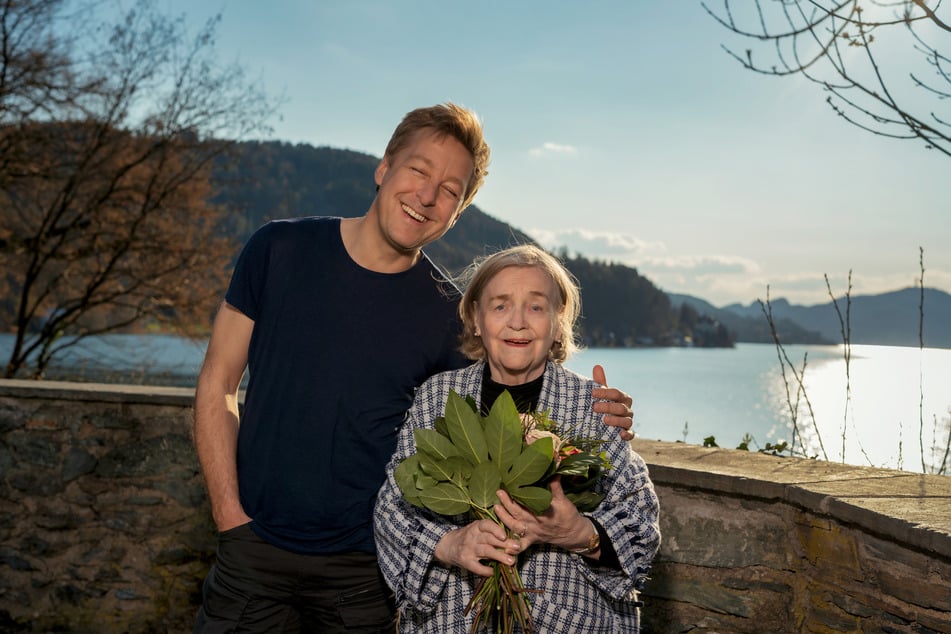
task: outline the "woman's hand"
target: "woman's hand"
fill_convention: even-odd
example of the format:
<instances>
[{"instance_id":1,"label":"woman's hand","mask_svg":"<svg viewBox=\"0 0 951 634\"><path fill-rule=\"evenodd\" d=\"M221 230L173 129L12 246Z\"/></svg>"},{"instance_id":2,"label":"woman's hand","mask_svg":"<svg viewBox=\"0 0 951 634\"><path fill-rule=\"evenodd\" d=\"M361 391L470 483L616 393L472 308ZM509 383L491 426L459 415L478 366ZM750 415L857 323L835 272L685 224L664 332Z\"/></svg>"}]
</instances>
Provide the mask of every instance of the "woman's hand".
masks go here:
<instances>
[{"instance_id":1,"label":"woman's hand","mask_svg":"<svg viewBox=\"0 0 951 634\"><path fill-rule=\"evenodd\" d=\"M446 565L455 565L481 576L487 577L493 575L493 569L484 563L485 560L493 560L514 566L519 548L517 540L507 539L505 529L491 520L486 519L475 521L462 528L449 531L436 545L434 556L437 560Z\"/></svg>"},{"instance_id":2,"label":"woman's hand","mask_svg":"<svg viewBox=\"0 0 951 634\"><path fill-rule=\"evenodd\" d=\"M603 399L608 402L595 402L593 407L595 412L604 414L603 423L620 428L620 436L622 440L628 441L634 438L634 433L629 431L632 426L634 413L632 409L633 399L626 393L616 388L608 388L605 373L603 367L595 364L592 375L593 380L606 387L594 388L591 393L595 399Z\"/></svg>"},{"instance_id":3,"label":"woman's hand","mask_svg":"<svg viewBox=\"0 0 951 634\"><path fill-rule=\"evenodd\" d=\"M518 539L520 550L524 550L534 543L548 543L568 550L582 548L586 545L591 534L591 522L580 513L572 502L566 498L560 483L560 478L556 476L551 482L552 504L542 515L536 515L516 502L504 491L496 492L501 503L495 507L496 514Z\"/></svg>"}]
</instances>

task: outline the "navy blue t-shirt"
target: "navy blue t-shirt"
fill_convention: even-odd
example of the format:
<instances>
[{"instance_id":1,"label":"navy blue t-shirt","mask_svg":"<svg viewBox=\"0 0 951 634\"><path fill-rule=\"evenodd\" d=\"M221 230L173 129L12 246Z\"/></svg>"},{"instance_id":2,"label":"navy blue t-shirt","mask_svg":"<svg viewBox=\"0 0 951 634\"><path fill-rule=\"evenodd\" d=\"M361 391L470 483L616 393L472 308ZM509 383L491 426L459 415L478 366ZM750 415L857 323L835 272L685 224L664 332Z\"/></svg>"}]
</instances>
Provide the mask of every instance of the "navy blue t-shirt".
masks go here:
<instances>
[{"instance_id":1,"label":"navy blue t-shirt","mask_svg":"<svg viewBox=\"0 0 951 634\"><path fill-rule=\"evenodd\" d=\"M249 379L239 433L237 455L240 499L256 533L274 545L299 553L375 552L372 530L373 506L406 411L411 406L415 388L433 374L468 364L458 350L460 323L456 312L459 294L425 255L408 271L387 275L362 268L351 259L341 240L340 219L315 217L269 222L250 238L237 262L225 301L255 322L249 348Z\"/></svg>"}]
</instances>

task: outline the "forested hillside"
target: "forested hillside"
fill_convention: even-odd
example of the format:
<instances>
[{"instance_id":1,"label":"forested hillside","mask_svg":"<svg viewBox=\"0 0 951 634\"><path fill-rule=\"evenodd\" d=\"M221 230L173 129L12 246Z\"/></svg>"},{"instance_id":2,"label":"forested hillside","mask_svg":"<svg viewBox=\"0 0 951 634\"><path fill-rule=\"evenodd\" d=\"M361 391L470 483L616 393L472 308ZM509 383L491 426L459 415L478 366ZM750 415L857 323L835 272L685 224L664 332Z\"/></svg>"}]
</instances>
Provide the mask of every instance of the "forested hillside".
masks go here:
<instances>
[{"instance_id":1,"label":"forested hillside","mask_svg":"<svg viewBox=\"0 0 951 634\"><path fill-rule=\"evenodd\" d=\"M379 158L353 151L278 142L248 142L241 145L237 160L216 170L217 202L227 209L227 228L241 243L260 225L271 219L310 215L359 216L365 213L375 194L373 174ZM622 265L593 261L560 253L561 258L580 282L583 299L582 335L588 346L678 345L689 342L696 345L731 346L734 338L725 328L710 318L673 309L666 295L634 269ZM525 233L484 213L475 204L465 211L456 226L441 239L424 249L431 258L450 273L456 274L478 257L513 244L533 242Z\"/></svg>"}]
</instances>

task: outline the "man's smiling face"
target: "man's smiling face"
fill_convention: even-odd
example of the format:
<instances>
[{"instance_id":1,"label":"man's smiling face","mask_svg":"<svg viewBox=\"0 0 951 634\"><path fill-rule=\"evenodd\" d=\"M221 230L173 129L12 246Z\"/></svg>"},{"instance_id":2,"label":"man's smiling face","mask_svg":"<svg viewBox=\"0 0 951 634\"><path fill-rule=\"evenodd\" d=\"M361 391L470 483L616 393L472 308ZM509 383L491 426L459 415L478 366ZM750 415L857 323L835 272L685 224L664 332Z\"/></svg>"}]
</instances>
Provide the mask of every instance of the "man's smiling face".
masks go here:
<instances>
[{"instance_id":1,"label":"man's smiling face","mask_svg":"<svg viewBox=\"0 0 951 634\"><path fill-rule=\"evenodd\" d=\"M407 254L417 251L427 244L441 237L452 227L459 215L473 168L473 161L467 149L456 138L436 134L430 129L424 128L415 134L412 140L393 156L384 157L375 173L375 180L379 188L376 201L380 230L387 243L398 253Z\"/></svg>"}]
</instances>

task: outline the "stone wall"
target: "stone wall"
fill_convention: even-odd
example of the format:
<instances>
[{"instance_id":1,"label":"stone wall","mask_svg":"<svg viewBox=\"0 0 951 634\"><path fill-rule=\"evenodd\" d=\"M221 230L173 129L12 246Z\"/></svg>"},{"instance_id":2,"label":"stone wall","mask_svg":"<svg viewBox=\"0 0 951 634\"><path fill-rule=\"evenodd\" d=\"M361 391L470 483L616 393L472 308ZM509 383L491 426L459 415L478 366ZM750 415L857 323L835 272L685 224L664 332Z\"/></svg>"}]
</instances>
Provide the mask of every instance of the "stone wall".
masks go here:
<instances>
[{"instance_id":1,"label":"stone wall","mask_svg":"<svg viewBox=\"0 0 951 634\"><path fill-rule=\"evenodd\" d=\"M644 632L951 632L951 479L636 439L634 446L648 462L661 501L664 541L645 595ZM190 436L192 392L179 389L0 380L0 631L139 632L185 632L191 629L201 583L214 552L214 533Z\"/></svg>"},{"instance_id":2,"label":"stone wall","mask_svg":"<svg viewBox=\"0 0 951 634\"><path fill-rule=\"evenodd\" d=\"M0 631L139 632L190 632L201 581L214 553L214 531L190 434L192 391L174 388L147 388L0 380Z\"/></svg>"},{"instance_id":3,"label":"stone wall","mask_svg":"<svg viewBox=\"0 0 951 634\"><path fill-rule=\"evenodd\" d=\"M847 466L832 463L652 441L635 441L635 447L648 463L660 499L663 540L645 595L644 630L651 632L836 632L951 632L951 477Z\"/></svg>"}]
</instances>

